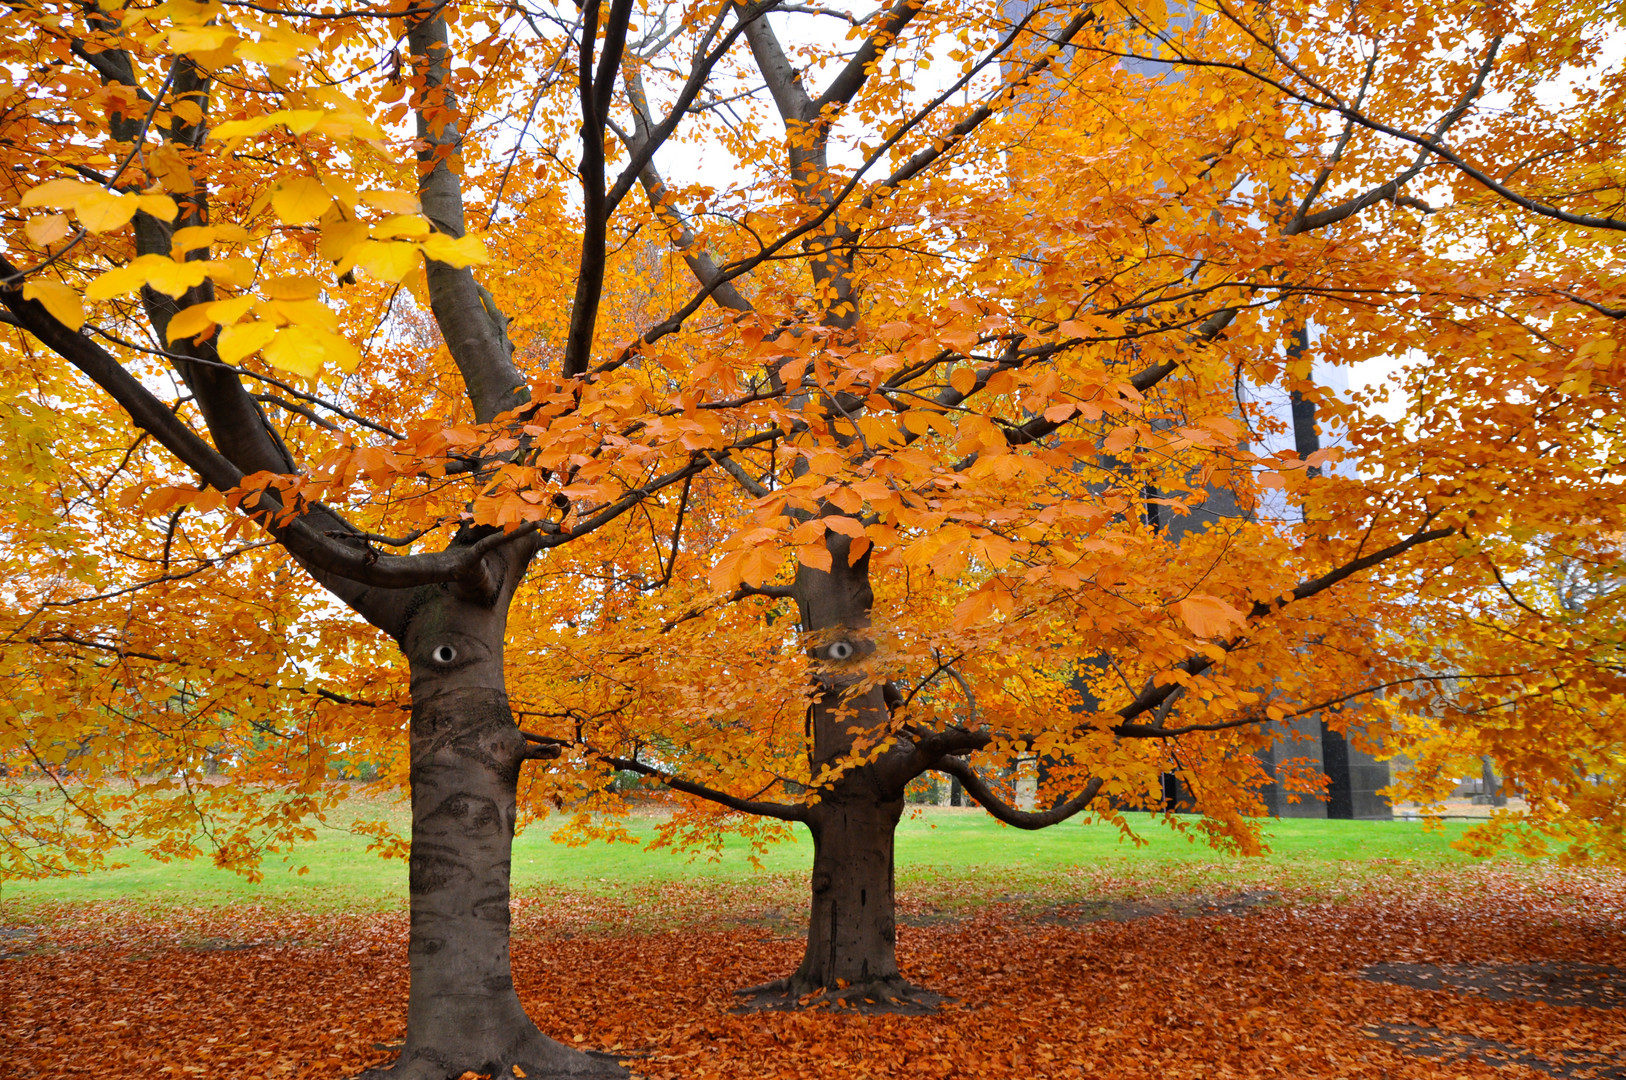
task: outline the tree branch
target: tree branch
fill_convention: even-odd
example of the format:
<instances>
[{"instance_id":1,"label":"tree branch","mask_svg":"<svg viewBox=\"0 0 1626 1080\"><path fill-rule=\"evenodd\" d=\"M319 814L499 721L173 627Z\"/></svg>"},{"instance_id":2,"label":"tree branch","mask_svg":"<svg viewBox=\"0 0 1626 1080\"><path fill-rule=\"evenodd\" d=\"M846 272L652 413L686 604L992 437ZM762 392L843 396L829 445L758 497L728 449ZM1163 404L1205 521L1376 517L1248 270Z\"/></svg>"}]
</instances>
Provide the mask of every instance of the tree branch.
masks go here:
<instances>
[{"instance_id":1,"label":"tree branch","mask_svg":"<svg viewBox=\"0 0 1626 1080\"><path fill-rule=\"evenodd\" d=\"M699 283L712 289L712 299L722 307L741 313L751 312L753 308L731 281L724 280L715 262L708 253L700 248L698 237L668 199L666 186L650 155L637 176L645 191L650 207L670 231L674 248L684 260ZM641 76L630 67L623 75L634 117L634 132L630 136L617 127L617 132L631 156L644 156L643 151L652 141L648 104Z\"/></svg>"},{"instance_id":2,"label":"tree branch","mask_svg":"<svg viewBox=\"0 0 1626 1080\"><path fill-rule=\"evenodd\" d=\"M579 172L583 193L582 238L576 283L562 365L562 376L568 380L585 374L589 367L607 260L607 225L610 208L607 202L604 141L611 95L624 50L632 0L613 0L604 30L604 50L594 66L601 0L586 0L582 8L582 27L577 68L582 150Z\"/></svg>"},{"instance_id":3,"label":"tree branch","mask_svg":"<svg viewBox=\"0 0 1626 1080\"><path fill-rule=\"evenodd\" d=\"M305 515L286 520L284 507L273 491L265 491L257 503L242 509L287 547L294 556L340 596L371 620L376 614L358 592L320 575L333 575L361 585L394 588L467 580L480 576L482 560L500 547L548 527L543 523L532 523L439 553L403 556L378 554L364 543L339 543L325 535ZM98 344L65 328L36 301L23 300L19 288L0 289L0 299L25 329L91 379L127 413L135 425L152 436L211 487L223 493L241 488L246 474L191 429ZM349 529L332 512L321 512L323 527ZM10 262L0 255L0 274L14 270Z\"/></svg>"},{"instance_id":4,"label":"tree branch","mask_svg":"<svg viewBox=\"0 0 1626 1080\"><path fill-rule=\"evenodd\" d=\"M958 779L966 791L992 816L1008 825L1027 830L1041 829L1064 821L1085 809L1098 794L1103 784L1102 778L1092 778L1078 795L1046 811L1032 812L1021 811L1002 801L965 761L954 757L945 757L934 766L936 770Z\"/></svg>"},{"instance_id":5,"label":"tree branch","mask_svg":"<svg viewBox=\"0 0 1626 1080\"><path fill-rule=\"evenodd\" d=\"M811 115L828 124L839 109L847 105L872 74L879 59L893 44L898 36L924 9L924 0L896 0L890 10L886 12L879 27L867 37L817 100L810 103Z\"/></svg>"},{"instance_id":6,"label":"tree branch","mask_svg":"<svg viewBox=\"0 0 1626 1080\"><path fill-rule=\"evenodd\" d=\"M512 361L513 349L506 332L506 322L490 293L477 283L471 270L429 260L425 268L432 313L450 353L461 374L478 423L484 424L530 400L527 383ZM424 213L437 229L455 238L464 236L466 228L460 177L451 167L461 145L460 113L450 88L452 52L440 4L426 10L418 8L408 22L408 49L422 67L422 85L414 96L420 163L419 194Z\"/></svg>"},{"instance_id":7,"label":"tree branch","mask_svg":"<svg viewBox=\"0 0 1626 1080\"><path fill-rule=\"evenodd\" d=\"M616 769L634 772L657 780L666 786L682 793L705 799L741 813L775 818L779 820L802 822L806 821L806 807L799 804L783 804L742 798L668 774L637 760L595 755Z\"/></svg>"},{"instance_id":8,"label":"tree branch","mask_svg":"<svg viewBox=\"0 0 1626 1080\"><path fill-rule=\"evenodd\" d=\"M1364 570L1380 564L1415 547L1455 534L1458 530L1454 528L1438 528L1419 532L1380 550L1353 560L1321 576L1302 583L1287 594L1269 601L1256 602L1244 617L1250 622L1274 613L1289 604L1318 594ZM1137 697L1114 713L1122 721L1130 721L1158 707L1169 697L1180 689L1181 683L1171 682L1161 686L1150 681ZM1175 669L1194 676L1207 670L1219 661L1206 654L1198 654L1177 665ZM1246 640L1245 635L1240 635L1218 645L1226 653L1233 651Z\"/></svg>"}]
</instances>

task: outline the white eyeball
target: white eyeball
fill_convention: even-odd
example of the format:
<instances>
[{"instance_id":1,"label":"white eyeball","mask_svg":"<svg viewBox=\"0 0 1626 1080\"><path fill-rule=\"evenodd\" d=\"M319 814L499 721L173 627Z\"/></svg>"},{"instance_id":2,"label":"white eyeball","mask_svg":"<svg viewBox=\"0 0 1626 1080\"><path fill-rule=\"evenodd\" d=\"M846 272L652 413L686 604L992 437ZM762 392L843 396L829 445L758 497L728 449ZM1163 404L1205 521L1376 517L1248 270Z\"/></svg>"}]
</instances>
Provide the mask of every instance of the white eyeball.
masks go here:
<instances>
[{"instance_id":1,"label":"white eyeball","mask_svg":"<svg viewBox=\"0 0 1626 1080\"><path fill-rule=\"evenodd\" d=\"M450 663L456 659L457 653L456 649L450 645L443 644L434 649L430 657L436 662L442 664L446 664Z\"/></svg>"},{"instance_id":2,"label":"white eyeball","mask_svg":"<svg viewBox=\"0 0 1626 1080\"><path fill-rule=\"evenodd\" d=\"M829 659L840 661L850 658L854 652L854 647L851 643L844 641L837 641L828 646L827 655Z\"/></svg>"}]
</instances>

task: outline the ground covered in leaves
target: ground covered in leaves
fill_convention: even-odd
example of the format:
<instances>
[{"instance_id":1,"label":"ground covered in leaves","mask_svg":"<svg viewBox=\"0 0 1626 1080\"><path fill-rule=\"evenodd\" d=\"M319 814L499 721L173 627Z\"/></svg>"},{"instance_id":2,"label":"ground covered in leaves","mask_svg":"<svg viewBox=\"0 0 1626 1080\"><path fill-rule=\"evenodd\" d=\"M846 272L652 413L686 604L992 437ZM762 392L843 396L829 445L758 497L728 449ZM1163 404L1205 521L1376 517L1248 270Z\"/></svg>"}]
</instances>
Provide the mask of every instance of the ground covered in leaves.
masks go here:
<instances>
[{"instance_id":1,"label":"ground covered in leaves","mask_svg":"<svg viewBox=\"0 0 1626 1080\"><path fill-rule=\"evenodd\" d=\"M515 973L522 998L546 1031L569 1043L619 1053L637 1076L653 1078L921 1078L1508 1077L1626 1078L1626 877L1609 873L1487 867L1445 874L1364 876L1334 895L1283 888L1173 893L1131 881L1061 882L1052 894L985 895L986 905L949 910L930 895L906 897L898 949L908 977L958 1000L934 1017L856 1016L836 1012L732 1014L733 990L788 972L798 957L794 920L785 910L795 882L705 888L660 882L618 904L587 896L534 897L517 903ZM405 914L305 915L248 906L166 911L106 904L37 909L0 918L0 1074L10 1080L68 1077L344 1077L387 1059L405 1030Z\"/></svg>"}]
</instances>

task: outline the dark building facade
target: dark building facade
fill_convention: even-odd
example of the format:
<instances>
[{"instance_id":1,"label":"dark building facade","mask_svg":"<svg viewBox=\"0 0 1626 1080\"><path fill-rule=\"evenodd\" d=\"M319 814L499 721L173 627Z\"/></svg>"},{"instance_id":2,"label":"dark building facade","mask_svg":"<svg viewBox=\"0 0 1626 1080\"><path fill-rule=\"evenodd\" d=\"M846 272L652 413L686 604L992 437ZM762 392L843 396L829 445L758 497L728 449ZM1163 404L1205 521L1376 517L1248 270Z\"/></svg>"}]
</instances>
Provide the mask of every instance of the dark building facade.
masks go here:
<instances>
[{"instance_id":1,"label":"dark building facade","mask_svg":"<svg viewBox=\"0 0 1626 1080\"><path fill-rule=\"evenodd\" d=\"M1378 792L1390 783L1390 765L1385 761L1380 761L1350 745L1344 733L1330 729L1323 720L1313 716L1273 724L1277 741L1257 755L1271 781L1260 791L1268 813L1274 817L1368 820L1393 819L1391 803ZM1288 792L1283 781L1291 770L1313 770L1326 778L1325 798Z\"/></svg>"}]
</instances>

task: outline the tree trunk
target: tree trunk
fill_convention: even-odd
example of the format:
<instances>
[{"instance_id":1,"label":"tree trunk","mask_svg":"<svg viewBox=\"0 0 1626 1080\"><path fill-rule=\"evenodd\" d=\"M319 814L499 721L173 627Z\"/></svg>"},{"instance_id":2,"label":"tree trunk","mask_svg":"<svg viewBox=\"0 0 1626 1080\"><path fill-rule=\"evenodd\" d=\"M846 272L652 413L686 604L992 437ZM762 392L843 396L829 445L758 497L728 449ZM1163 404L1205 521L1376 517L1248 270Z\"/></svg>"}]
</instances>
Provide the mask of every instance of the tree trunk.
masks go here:
<instances>
[{"instance_id":1,"label":"tree trunk","mask_svg":"<svg viewBox=\"0 0 1626 1080\"><path fill-rule=\"evenodd\" d=\"M894 833L903 809L905 784L923 771L900 746L863 765L847 765L855 750L884 734L891 715L882 686L857 692L875 648L869 634L871 597L867 552L852 560L849 537L831 532L825 541L833 559L830 572L799 566L795 588L803 628L814 636L812 655L818 691L810 713L810 766L816 783L826 769L836 771L805 818L815 843L809 930L803 963L792 977L746 991L755 1007L790 1007L830 1000L869 1011L931 1012L942 997L910 986L900 975L895 954Z\"/></svg>"},{"instance_id":2,"label":"tree trunk","mask_svg":"<svg viewBox=\"0 0 1626 1080\"><path fill-rule=\"evenodd\" d=\"M566 1047L543 1035L526 1014L513 985L510 964L510 868L520 767L534 754L514 723L502 681L503 613L461 600L445 587L429 587L413 598L417 608L402 643L411 665L413 706L410 731L412 826L410 865L410 983L406 1043L396 1064L375 1074L414 1080L450 1080L471 1071L498 1077L625 1077L619 1066Z\"/></svg>"},{"instance_id":3,"label":"tree trunk","mask_svg":"<svg viewBox=\"0 0 1626 1080\"><path fill-rule=\"evenodd\" d=\"M834 793L810 808L808 823L814 842L810 922L803 962L790 980L789 991L798 996L821 991L847 991L882 1002L905 994L908 988L898 969L895 949L894 836L904 803L863 797L846 799Z\"/></svg>"},{"instance_id":4,"label":"tree trunk","mask_svg":"<svg viewBox=\"0 0 1626 1080\"><path fill-rule=\"evenodd\" d=\"M1495 772L1493 762L1489 756L1481 756L1482 776L1482 785L1489 805L1495 808L1506 807L1507 799Z\"/></svg>"}]
</instances>

